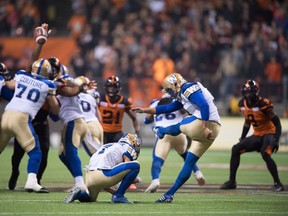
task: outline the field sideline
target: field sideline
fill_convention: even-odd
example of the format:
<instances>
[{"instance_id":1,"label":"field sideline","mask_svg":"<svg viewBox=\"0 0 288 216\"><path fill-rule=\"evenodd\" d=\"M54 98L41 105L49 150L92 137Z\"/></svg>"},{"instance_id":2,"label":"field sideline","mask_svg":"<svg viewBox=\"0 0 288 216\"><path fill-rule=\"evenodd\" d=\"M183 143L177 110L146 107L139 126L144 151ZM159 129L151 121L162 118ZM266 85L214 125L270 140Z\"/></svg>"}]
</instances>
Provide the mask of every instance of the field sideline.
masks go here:
<instances>
[{"instance_id":1,"label":"field sideline","mask_svg":"<svg viewBox=\"0 0 288 216\"><path fill-rule=\"evenodd\" d=\"M151 148L143 148L139 159L141 166L140 176L143 178L143 183L138 184L138 189L135 191L127 191L126 196L130 201L134 201L135 205L114 205L110 204L111 195L106 192L101 193L97 203L81 203L77 202L70 204L65 204L63 200L66 194L64 190L73 186L73 181L71 175L65 168L58 158L56 149L51 149L49 156L49 160L47 169L43 177L42 185L46 187L50 190L50 194L25 193L23 189L27 176L26 172L27 158L27 154L23 159L21 165L21 171L16 191L8 191L7 186L11 171L11 161L12 149L9 145L0 156L0 215L120 215L124 214L143 215L248 215L288 215L288 162L286 152L279 152L273 156L279 168L279 174L282 181L286 188L286 191L277 193L270 190L272 183L272 179L266 168L259 153L248 153L241 158L241 164L237 175L238 189L226 191L219 190L220 184L227 180L230 155L230 151L224 151L208 150L200 160L198 164L206 178L207 184L201 187L197 185L193 175L188 181L175 195L174 202L170 204L158 204L154 203L171 185L176 178L183 164L182 159L172 150L164 166L161 175L161 187L157 193L151 194L145 194L144 191L150 182ZM88 163L89 159L81 147L79 152L82 162L82 168Z\"/></svg>"}]
</instances>

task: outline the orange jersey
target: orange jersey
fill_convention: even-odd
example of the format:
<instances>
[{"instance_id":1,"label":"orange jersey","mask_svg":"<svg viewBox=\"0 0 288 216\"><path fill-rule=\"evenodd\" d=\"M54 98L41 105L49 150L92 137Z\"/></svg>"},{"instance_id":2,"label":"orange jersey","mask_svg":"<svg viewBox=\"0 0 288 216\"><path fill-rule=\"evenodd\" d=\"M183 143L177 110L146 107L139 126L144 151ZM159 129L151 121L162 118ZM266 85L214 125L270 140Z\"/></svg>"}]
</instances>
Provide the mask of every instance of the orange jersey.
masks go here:
<instances>
[{"instance_id":1,"label":"orange jersey","mask_svg":"<svg viewBox=\"0 0 288 216\"><path fill-rule=\"evenodd\" d=\"M124 97L121 95L119 99L116 103L111 103L108 96L106 95L101 95L100 99L99 110L102 117L102 122L101 122L103 129L104 132L117 132L122 130L122 121L126 110L130 110L132 107L132 100L133 99Z\"/></svg>"},{"instance_id":2,"label":"orange jersey","mask_svg":"<svg viewBox=\"0 0 288 216\"><path fill-rule=\"evenodd\" d=\"M262 136L266 134L275 134L276 129L273 123L270 119L267 113L273 109L273 104L266 98L264 98L264 99L260 97L258 101L254 106L250 108L248 107L245 99L240 100L238 105L240 110L244 115L246 119L250 122L253 127L254 132L253 135L258 136Z\"/></svg>"}]
</instances>

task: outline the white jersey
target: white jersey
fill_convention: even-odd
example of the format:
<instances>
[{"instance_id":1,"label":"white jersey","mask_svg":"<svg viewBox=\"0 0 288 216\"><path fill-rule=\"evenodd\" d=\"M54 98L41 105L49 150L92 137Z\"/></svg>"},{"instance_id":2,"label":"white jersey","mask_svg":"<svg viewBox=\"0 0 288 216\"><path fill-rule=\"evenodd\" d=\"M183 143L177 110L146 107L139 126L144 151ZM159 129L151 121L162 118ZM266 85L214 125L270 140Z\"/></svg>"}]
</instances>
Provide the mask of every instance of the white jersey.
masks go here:
<instances>
[{"instance_id":1,"label":"white jersey","mask_svg":"<svg viewBox=\"0 0 288 216\"><path fill-rule=\"evenodd\" d=\"M126 143L120 142L122 143L116 142L118 143L110 143L103 145L95 154L94 153L90 159L89 166L88 164L87 170L107 169L111 169L117 165L123 162L123 156L125 155L129 157L129 158L133 158L133 154L135 154L135 151L132 146Z\"/></svg>"},{"instance_id":2,"label":"white jersey","mask_svg":"<svg viewBox=\"0 0 288 216\"><path fill-rule=\"evenodd\" d=\"M29 114L29 115L33 120L37 113L44 103L48 94L55 94L56 88L56 84L44 78L36 77L30 73L23 71L18 71L15 76L15 90L14 95L10 102L7 105L5 109L6 110L18 111Z\"/></svg>"},{"instance_id":3,"label":"white jersey","mask_svg":"<svg viewBox=\"0 0 288 216\"><path fill-rule=\"evenodd\" d=\"M80 100L78 95L76 96L69 97L58 95L57 98L59 101L61 106L60 108L59 117L61 120L63 124L67 124L69 122L79 118L84 118L84 116L82 108L80 104Z\"/></svg>"},{"instance_id":4,"label":"white jersey","mask_svg":"<svg viewBox=\"0 0 288 216\"><path fill-rule=\"evenodd\" d=\"M183 115L180 110L178 110L171 113L155 114L154 117L154 122L155 126L167 127L168 126L176 124L182 121L183 117ZM160 100L155 100L151 103L150 107L153 108L157 106Z\"/></svg>"},{"instance_id":5,"label":"white jersey","mask_svg":"<svg viewBox=\"0 0 288 216\"><path fill-rule=\"evenodd\" d=\"M99 121L96 115L96 110L97 104L95 99L92 95L85 93L80 93L79 96L80 100L80 104L81 104L84 116L86 122L97 121Z\"/></svg>"},{"instance_id":6,"label":"white jersey","mask_svg":"<svg viewBox=\"0 0 288 216\"><path fill-rule=\"evenodd\" d=\"M200 83L198 82L185 89L184 93L181 93L181 102L185 110L196 117L200 119L201 119L201 113L198 107L194 104L189 101L189 96L195 92L200 88L203 94L205 99L207 102L209 106L209 120L212 120L217 122L220 123L220 117L216 106L214 103L214 98L207 88L206 88Z\"/></svg>"}]
</instances>

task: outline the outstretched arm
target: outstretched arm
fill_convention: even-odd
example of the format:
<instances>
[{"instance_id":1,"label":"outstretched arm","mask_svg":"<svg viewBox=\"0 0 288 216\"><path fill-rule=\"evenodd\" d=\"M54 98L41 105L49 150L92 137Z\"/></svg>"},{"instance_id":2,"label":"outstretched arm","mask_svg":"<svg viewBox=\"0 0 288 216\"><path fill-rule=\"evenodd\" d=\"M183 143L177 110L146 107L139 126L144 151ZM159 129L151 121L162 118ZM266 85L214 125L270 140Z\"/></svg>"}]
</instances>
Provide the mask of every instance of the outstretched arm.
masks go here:
<instances>
[{"instance_id":1,"label":"outstretched arm","mask_svg":"<svg viewBox=\"0 0 288 216\"><path fill-rule=\"evenodd\" d=\"M131 111L137 113L143 113L152 114L156 114L156 109L154 108L149 108L151 107L147 108L135 107L136 108L131 108Z\"/></svg>"},{"instance_id":2,"label":"outstretched arm","mask_svg":"<svg viewBox=\"0 0 288 216\"><path fill-rule=\"evenodd\" d=\"M131 119L132 120L134 129L136 134L138 135L140 130L140 126L139 122L136 117L135 113L134 113L129 110L126 111L126 112Z\"/></svg>"},{"instance_id":3,"label":"outstretched arm","mask_svg":"<svg viewBox=\"0 0 288 216\"><path fill-rule=\"evenodd\" d=\"M28 65L26 67L26 71L29 72L31 71L33 62L39 59L42 49L43 45L44 45L48 38L50 33L51 33L51 30L48 30L48 24L44 23L42 25L35 28L34 31L35 46L34 47L31 58L29 61Z\"/></svg>"}]
</instances>

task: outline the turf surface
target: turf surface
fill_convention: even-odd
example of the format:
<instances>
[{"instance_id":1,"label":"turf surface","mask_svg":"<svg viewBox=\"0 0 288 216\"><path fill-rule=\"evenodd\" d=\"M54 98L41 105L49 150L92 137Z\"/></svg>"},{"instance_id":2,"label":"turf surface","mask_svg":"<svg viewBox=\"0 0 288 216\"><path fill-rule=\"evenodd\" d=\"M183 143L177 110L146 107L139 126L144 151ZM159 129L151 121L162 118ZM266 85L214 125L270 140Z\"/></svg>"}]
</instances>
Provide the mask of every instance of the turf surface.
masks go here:
<instances>
[{"instance_id":1,"label":"turf surface","mask_svg":"<svg viewBox=\"0 0 288 216\"><path fill-rule=\"evenodd\" d=\"M152 149L148 148L142 148L139 159L141 166L140 176L144 179L143 183L138 184L138 190L128 190L126 196L130 201L134 201L135 205L124 205L118 204L114 205L110 203L111 195L106 192L100 193L97 203L85 203L75 202L71 204L65 204L63 200L66 194L65 190L73 186L73 180L70 174L65 168L58 158L56 149L51 149L49 156L49 160L47 169L43 177L42 184L50 190L49 194L24 193L23 189L27 175L26 171L27 159L27 155L22 159L20 174L16 190L12 191L7 190L7 185L11 171L11 161L12 149L9 145L0 156L0 215L129 215L127 214L136 215L288 215L288 153L279 152L273 156L278 166L280 178L285 186L287 191L281 192L272 192L270 188L272 184L272 179L265 166L259 153L247 153L241 157L241 163L237 177L238 186L237 190L229 190L227 191L219 190L220 185L227 180L229 173L229 169L230 151L207 151L200 160L198 164L206 178L206 185L201 187L197 185L193 175L187 182L175 195L173 203L169 204L158 204L154 202L157 199L169 188L176 178L182 166L183 162L181 158L172 150L163 167L161 175L161 186L158 192L153 194L145 194L144 191L151 180L150 174L151 156ZM79 152L82 162L82 168L88 163L89 158L81 148Z\"/></svg>"}]
</instances>

